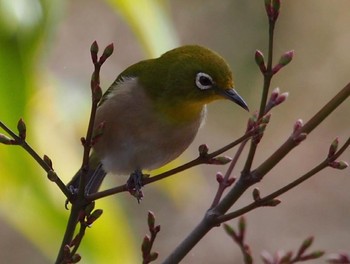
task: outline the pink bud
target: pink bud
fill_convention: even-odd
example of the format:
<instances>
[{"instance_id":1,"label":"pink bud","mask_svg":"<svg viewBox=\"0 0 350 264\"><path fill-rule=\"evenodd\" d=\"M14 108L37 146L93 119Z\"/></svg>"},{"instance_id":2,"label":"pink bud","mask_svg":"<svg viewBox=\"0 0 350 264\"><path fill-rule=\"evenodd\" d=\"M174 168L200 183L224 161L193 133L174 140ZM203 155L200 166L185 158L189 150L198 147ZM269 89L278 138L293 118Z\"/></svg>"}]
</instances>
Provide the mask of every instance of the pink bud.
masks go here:
<instances>
[{"instance_id":1,"label":"pink bud","mask_svg":"<svg viewBox=\"0 0 350 264\"><path fill-rule=\"evenodd\" d=\"M257 111L255 111L252 116L248 119L247 127L247 131L248 131L252 130L255 126L257 121L258 114Z\"/></svg>"},{"instance_id":2,"label":"pink bud","mask_svg":"<svg viewBox=\"0 0 350 264\"><path fill-rule=\"evenodd\" d=\"M216 175L216 179L218 183L222 183L224 179L224 178L221 172L218 172Z\"/></svg>"},{"instance_id":3,"label":"pink bud","mask_svg":"<svg viewBox=\"0 0 350 264\"><path fill-rule=\"evenodd\" d=\"M293 134L297 133L301 129L303 125L303 121L302 119L298 119L294 125L293 130Z\"/></svg>"},{"instance_id":4,"label":"pink bud","mask_svg":"<svg viewBox=\"0 0 350 264\"><path fill-rule=\"evenodd\" d=\"M335 139L334 140L330 146L328 154L328 158L329 158L333 157L336 152L337 151L339 142L338 137Z\"/></svg>"},{"instance_id":5,"label":"pink bud","mask_svg":"<svg viewBox=\"0 0 350 264\"><path fill-rule=\"evenodd\" d=\"M280 5L280 0L265 0L265 7L269 20L275 22L277 19L279 15Z\"/></svg>"},{"instance_id":6,"label":"pink bud","mask_svg":"<svg viewBox=\"0 0 350 264\"><path fill-rule=\"evenodd\" d=\"M25 140L26 136L26 125L23 120L22 118L18 121L17 128L19 133L19 137L23 140Z\"/></svg>"},{"instance_id":7,"label":"pink bud","mask_svg":"<svg viewBox=\"0 0 350 264\"><path fill-rule=\"evenodd\" d=\"M290 63L294 55L294 51L293 50L285 52L282 56L281 56L279 61L277 65L274 66L272 70L273 74L275 74L281 69L285 66Z\"/></svg>"},{"instance_id":8,"label":"pink bud","mask_svg":"<svg viewBox=\"0 0 350 264\"><path fill-rule=\"evenodd\" d=\"M227 181L227 187L231 186L235 181L237 179L233 177L230 177Z\"/></svg>"},{"instance_id":9,"label":"pink bud","mask_svg":"<svg viewBox=\"0 0 350 264\"><path fill-rule=\"evenodd\" d=\"M285 66L290 63L293 58L294 54L294 50L290 50L290 51L285 52L281 57L279 61L279 64L283 65L284 66Z\"/></svg>"},{"instance_id":10,"label":"pink bud","mask_svg":"<svg viewBox=\"0 0 350 264\"><path fill-rule=\"evenodd\" d=\"M307 249L311 246L314 240L314 237L312 236L310 237L309 237L303 241L303 242L299 249L297 254L300 256L302 256Z\"/></svg>"},{"instance_id":11,"label":"pink bud","mask_svg":"<svg viewBox=\"0 0 350 264\"><path fill-rule=\"evenodd\" d=\"M329 163L329 166L333 168L341 170L345 169L350 165L347 162L343 161L333 161Z\"/></svg>"},{"instance_id":12,"label":"pink bud","mask_svg":"<svg viewBox=\"0 0 350 264\"><path fill-rule=\"evenodd\" d=\"M289 94L290 93L286 92L281 94L280 94L275 101L275 104L276 106L282 103L288 98Z\"/></svg>"},{"instance_id":13,"label":"pink bud","mask_svg":"<svg viewBox=\"0 0 350 264\"><path fill-rule=\"evenodd\" d=\"M271 113L269 113L265 115L261 118L260 123L261 124L268 124L270 120L271 116Z\"/></svg>"},{"instance_id":14,"label":"pink bud","mask_svg":"<svg viewBox=\"0 0 350 264\"><path fill-rule=\"evenodd\" d=\"M258 50L256 50L255 55L255 61L256 63L259 67L262 73L266 72L266 66L264 61L264 57L262 52Z\"/></svg>"},{"instance_id":15,"label":"pink bud","mask_svg":"<svg viewBox=\"0 0 350 264\"><path fill-rule=\"evenodd\" d=\"M97 63L97 56L99 49L98 45L96 41L94 41L91 46L90 49L91 57L94 64Z\"/></svg>"},{"instance_id":16,"label":"pink bud","mask_svg":"<svg viewBox=\"0 0 350 264\"><path fill-rule=\"evenodd\" d=\"M272 92L270 96L270 100L269 98L270 101L275 101L278 97L280 95L280 91L279 87L276 87Z\"/></svg>"}]
</instances>

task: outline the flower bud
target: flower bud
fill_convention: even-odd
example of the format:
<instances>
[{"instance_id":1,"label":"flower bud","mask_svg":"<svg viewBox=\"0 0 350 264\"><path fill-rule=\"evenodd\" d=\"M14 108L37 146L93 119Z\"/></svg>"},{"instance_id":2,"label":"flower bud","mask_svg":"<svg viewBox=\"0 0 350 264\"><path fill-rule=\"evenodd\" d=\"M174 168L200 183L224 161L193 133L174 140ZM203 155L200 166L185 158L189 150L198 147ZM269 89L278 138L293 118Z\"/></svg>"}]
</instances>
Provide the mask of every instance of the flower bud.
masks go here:
<instances>
[{"instance_id":1,"label":"flower bud","mask_svg":"<svg viewBox=\"0 0 350 264\"><path fill-rule=\"evenodd\" d=\"M231 160L232 162L232 158L231 158L227 156L218 156L220 157L215 157L209 160L208 163L208 164L223 165L224 165L230 162Z\"/></svg>"},{"instance_id":2,"label":"flower bud","mask_svg":"<svg viewBox=\"0 0 350 264\"><path fill-rule=\"evenodd\" d=\"M229 179L228 177L227 184L228 188L230 186L235 182L236 178L234 177L230 177Z\"/></svg>"},{"instance_id":3,"label":"flower bud","mask_svg":"<svg viewBox=\"0 0 350 264\"><path fill-rule=\"evenodd\" d=\"M158 257L158 253L156 252L152 252L148 255L147 260L150 262L155 261Z\"/></svg>"},{"instance_id":4,"label":"flower bud","mask_svg":"<svg viewBox=\"0 0 350 264\"><path fill-rule=\"evenodd\" d=\"M78 263L81 259L81 256L80 255L76 253L76 254L73 255L71 260L73 264L74 263Z\"/></svg>"},{"instance_id":5,"label":"flower bud","mask_svg":"<svg viewBox=\"0 0 350 264\"><path fill-rule=\"evenodd\" d=\"M147 217L148 222L148 226L150 230L153 230L155 225L155 217L153 212L152 211L148 211L148 219Z\"/></svg>"},{"instance_id":6,"label":"flower bud","mask_svg":"<svg viewBox=\"0 0 350 264\"><path fill-rule=\"evenodd\" d=\"M101 66L112 54L114 50L114 46L113 43L109 44L104 50L102 56L101 55L99 62Z\"/></svg>"},{"instance_id":7,"label":"flower bud","mask_svg":"<svg viewBox=\"0 0 350 264\"><path fill-rule=\"evenodd\" d=\"M343 161L333 161L329 163L329 166L333 168L341 170L345 169L350 165L347 162Z\"/></svg>"},{"instance_id":8,"label":"flower bud","mask_svg":"<svg viewBox=\"0 0 350 264\"><path fill-rule=\"evenodd\" d=\"M88 225L90 225L94 222L102 215L103 211L102 209L98 209L94 210L89 216L87 216L86 224Z\"/></svg>"},{"instance_id":9,"label":"flower bud","mask_svg":"<svg viewBox=\"0 0 350 264\"><path fill-rule=\"evenodd\" d=\"M267 206L274 207L281 203L281 201L277 199L272 199L274 200L270 200L264 203L263 206Z\"/></svg>"},{"instance_id":10,"label":"flower bud","mask_svg":"<svg viewBox=\"0 0 350 264\"><path fill-rule=\"evenodd\" d=\"M230 237L234 238L238 238L238 236L236 232L231 226L227 224L223 224L223 227L225 231Z\"/></svg>"},{"instance_id":11,"label":"flower bud","mask_svg":"<svg viewBox=\"0 0 350 264\"><path fill-rule=\"evenodd\" d=\"M224 178L221 172L217 172L216 177L216 179L218 183L222 183L224 179Z\"/></svg>"},{"instance_id":12,"label":"flower bud","mask_svg":"<svg viewBox=\"0 0 350 264\"><path fill-rule=\"evenodd\" d=\"M44 155L43 158L44 162L48 165L51 170L53 169L53 167L52 160L46 155Z\"/></svg>"},{"instance_id":13,"label":"flower bud","mask_svg":"<svg viewBox=\"0 0 350 264\"><path fill-rule=\"evenodd\" d=\"M310 236L312 237L309 237L303 241L303 242L299 249L297 254L300 256L302 256L307 249L311 246L314 240L314 237Z\"/></svg>"},{"instance_id":14,"label":"flower bud","mask_svg":"<svg viewBox=\"0 0 350 264\"><path fill-rule=\"evenodd\" d=\"M50 181L55 182L57 181L58 177L58 176L55 171L51 170L50 169L47 173L47 176Z\"/></svg>"},{"instance_id":15,"label":"flower bud","mask_svg":"<svg viewBox=\"0 0 350 264\"><path fill-rule=\"evenodd\" d=\"M14 140L13 140L5 135L4 134L0 134L0 143L8 145L10 145L14 144Z\"/></svg>"},{"instance_id":16,"label":"flower bud","mask_svg":"<svg viewBox=\"0 0 350 264\"><path fill-rule=\"evenodd\" d=\"M328 158L329 158L333 157L336 152L337 151L339 142L338 137L337 138L336 137L330 146L328 154Z\"/></svg>"},{"instance_id":17,"label":"flower bud","mask_svg":"<svg viewBox=\"0 0 350 264\"><path fill-rule=\"evenodd\" d=\"M200 158L201 157L205 157L208 153L209 149L207 145L205 144L201 144L198 148Z\"/></svg>"},{"instance_id":18,"label":"flower bud","mask_svg":"<svg viewBox=\"0 0 350 264\"><path fill-rule=\"evenodd\" d=\"M99 49L98 45L96 41L94 41L91 46L90 48L90 52L92 60L94 64L97 63L97 57Z\"/></svg>"},{"instance_id":19,"label":"flower bud","mask_svg":"<svg viewBox=\"0 0 350 264\"><path fill-rule=\"evenodd\" d=\"M252 116L248 119L247 127L247 131L249 131L255 128L255 127L257 120L258 115L257 111L255 111Z\"/></svg>"},{"instance_id":20,"label":"flower bud","mask_svg":"<svg viewBox=\"0 0 350 264\"><path fill-rule=\"evenodd\" d=\"M254 201L258 201L261 200L260 193L259 189L258 188L254 188L253 193L252 193Z\"/></svg>"},{"instance_id":21,"label":"flower bud","mask_svg":"<svg viewBox=\"0 0 350 264\"><path fill-rule=\"evenodd\" d=\"M153 230L155 232L153 233L157 233L160 232L161 226L160 225L156 225Z\"/></svg>"},{"instance_id":22,"label":"flower bud","mask_svg":"<svg viewBox=\"0 0 350 264\"><path fill-rule=\"evenodd\" d=\"M263 53L259 50L256 50L255 55L255 61L258 66L259 66L260 70L262 73L266 72L266 65L265 65Z\"/></svg>"},{"instance_id":23,"label":"flower bud","mask_svg":"<svg viewBox=\"0 0 350 264\"><path fill-rule=\"evenodd\" d=\"M303 126L303 121L302 119L298 119L295 123L293 129L293 134L294 134L300 131L300 130Z\"/></svg>"},{"instance_id":24,"label":"flower bud","mask_svg":"<svg viewBox=\"0 0 350 264\"><path fill-rule=\"evenodd\" d=\"M290 50L290 51L285 52L281 57L279 61L279 64L283 65L284 66L285 66L290 63L293 58L294 54L294 50Z\"/></svg>"},{"instance_id":25,"label":"flower bud","mask_svg":"<svg viewBox=\"0 0 350 264\"><path fill-rule=\"evenodd\" d=\"M261 124L268 124L270 120L271 116L271 113L265 115L261 118L260 123Z\"/></svg>"},{"instance_id":26,"label":"flower bud","mask_svg":"<svg viewBox=\"0 0 350 264\"><path fill-rule=\"evenodd\" d=\"M294 54L294 50L293 50L285 52L285 53L281 56L279 61L277 65L274 66L272 70L273 74L275 74L281 69L285 66L289 64L293 58Z\"/></svg>"},{"instance_id":27,"label":"flower bud","mask_svg":"<svg viewBox=\"0 0 350 264\"><path fill-rule=\"evenodd\" d=\"M141 249L143 253L144 254L148 254L151 249L151 237L150 239L149 235L145 235L145 236L142 243Z\"/></svg>"},{"instance_id":28,"label":"flower bud","mask_svg":"<svg viewBox=\"0 0 350 264\"><path fill-rule=\"evenodd\" d=\"M26 136L26 126L22 118L18 121L17 128L19 133L19 137L23 140L25 140Z\"/></svg>"},{"instance_id":29,"label":"flower bud","mask_svg":"<svg viewBox=\"0 0 350 264\"><path fill-rule=\"evenodd\" d=\"M246 222L244 217L242 215L239 219L238 225L239 233L240 237L244 238L246 227Z\"/></svg>"},{"instance_id":30,"label":"flower bud","mask_svg":"<svg viewBox=\"0 0 350 264\"><path fill-rule=\"evenodd\" d=\"M275 101L278 97L280 95L280 91L279 87L276 87L272 92L270 96L270 97L269 101Z\"/></svg>"},{"instance_id":31,"label":"flower bud","mask_svg":"<svg viewBox=\"0 0 350 264\"><path fill-rule=\"evenodd\" d=\"M280 0L265 0L265 7L269 20L275 22L277 19L279 15L280 5Z\"/></svg>"}]
</instances>

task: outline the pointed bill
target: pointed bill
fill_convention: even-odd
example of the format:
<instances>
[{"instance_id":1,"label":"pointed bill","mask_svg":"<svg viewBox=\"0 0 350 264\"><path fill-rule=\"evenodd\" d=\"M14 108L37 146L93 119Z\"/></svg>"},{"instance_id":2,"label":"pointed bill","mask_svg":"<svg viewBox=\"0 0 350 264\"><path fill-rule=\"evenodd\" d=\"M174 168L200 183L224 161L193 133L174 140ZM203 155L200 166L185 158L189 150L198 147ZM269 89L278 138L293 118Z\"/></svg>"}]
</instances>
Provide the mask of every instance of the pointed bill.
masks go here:
<instances>
[{"instance_id":1,"label":"pointed bill","mask_svg":"<svg viewBox=\"0 0 350 264\"><path fill-rule=\"evenodd\" d=\"M222 95L226 98L234 102L249 112L249 110L248 106L241 96L233 89L227 89L223 91Z\"/></svg>"}]
</instances>

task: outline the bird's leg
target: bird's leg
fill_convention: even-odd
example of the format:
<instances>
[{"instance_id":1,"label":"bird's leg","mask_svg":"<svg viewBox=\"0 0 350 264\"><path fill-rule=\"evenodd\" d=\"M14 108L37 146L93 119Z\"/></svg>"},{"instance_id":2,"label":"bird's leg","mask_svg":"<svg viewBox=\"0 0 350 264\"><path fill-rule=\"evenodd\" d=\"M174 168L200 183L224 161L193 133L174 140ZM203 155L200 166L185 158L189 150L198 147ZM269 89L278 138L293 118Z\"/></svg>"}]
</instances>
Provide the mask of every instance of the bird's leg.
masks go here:
<instances>
[{"instance_id":1,"label":"bird's leg","mask_svg":"<svg viewBox=\"0 0 350 264\"><path fill-rule=\"evenodd\" d=\"M128 190L138 201L138 204L140 201L143 197L143 193L141 189L143 185L143 177L145 176L140 169L136 169L133 173L131 173L129 178L127 182L127 186Z\"/></svg>"}]
</instances>

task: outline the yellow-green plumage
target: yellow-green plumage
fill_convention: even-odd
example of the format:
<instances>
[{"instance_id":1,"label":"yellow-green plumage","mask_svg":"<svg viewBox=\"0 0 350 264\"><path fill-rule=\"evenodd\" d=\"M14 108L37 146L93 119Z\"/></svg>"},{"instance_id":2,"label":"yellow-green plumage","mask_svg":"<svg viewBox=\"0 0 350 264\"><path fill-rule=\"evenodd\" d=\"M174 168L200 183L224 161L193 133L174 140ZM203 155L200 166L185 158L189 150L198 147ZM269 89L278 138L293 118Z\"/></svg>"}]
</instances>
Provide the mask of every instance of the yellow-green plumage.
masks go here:
<instances>
[{"instance_id":1,"label":"yellow-green plumage","mask_svg":"<svg viewBox=\"0 0 350 264\"><path fill-rule=\"evenodd\" d=\"M101 161L104 170L116 174L129 174L136 170L157 168L176 158L191 144L201 124L206 112L204 105L218 99L230 99L246 109L246 105L242 98L233 90L233 80L231 71L227 63L217 54L203 47L192 45L177 48L164 54L159 58L142 61L131 66L121 73L105 94L99 106L96 114L95 127L104 122L104 132L94 147L94 153Z\"/></svg>"}]
</instances>

